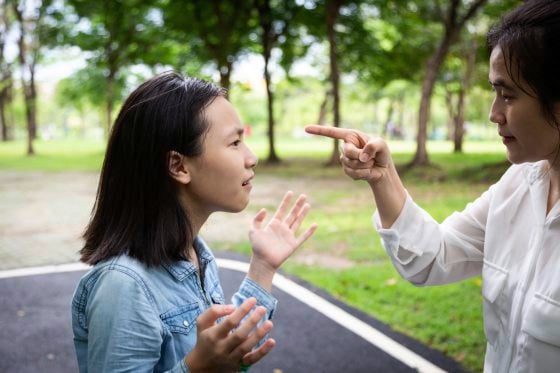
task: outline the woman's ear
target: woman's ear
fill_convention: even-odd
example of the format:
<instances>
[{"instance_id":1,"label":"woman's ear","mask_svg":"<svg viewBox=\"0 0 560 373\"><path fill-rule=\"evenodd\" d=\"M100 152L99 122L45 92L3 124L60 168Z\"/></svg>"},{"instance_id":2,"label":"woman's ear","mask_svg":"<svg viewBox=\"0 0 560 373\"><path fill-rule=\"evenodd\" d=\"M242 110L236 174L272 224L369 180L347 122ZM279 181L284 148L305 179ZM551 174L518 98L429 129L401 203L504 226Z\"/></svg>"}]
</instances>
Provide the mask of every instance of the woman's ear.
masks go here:
<instances>
[{"instance_id":1,"label":"woman's ear","mask_svg":"<svg viewBox=\"0 0 560 373\"><path fill-rule=\"evenodd\" d=\"M187 166L186 157L179 153L175 151L170 151L168 154L168 158L167 165L169 174L173 179L182 184L188 184L191 180L191 176Z\"/></svg>"}]
</instances>

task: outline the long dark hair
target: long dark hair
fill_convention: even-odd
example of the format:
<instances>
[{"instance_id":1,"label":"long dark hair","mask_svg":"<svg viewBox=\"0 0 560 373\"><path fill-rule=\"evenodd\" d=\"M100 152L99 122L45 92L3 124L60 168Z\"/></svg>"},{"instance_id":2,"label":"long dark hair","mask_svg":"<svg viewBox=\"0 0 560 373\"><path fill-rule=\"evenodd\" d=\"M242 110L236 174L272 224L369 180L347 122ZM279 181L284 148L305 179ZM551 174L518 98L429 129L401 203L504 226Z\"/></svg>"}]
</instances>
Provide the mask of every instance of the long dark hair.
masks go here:
<instances>
[{"instance_id":1,"label":"long dark hair","mask_svg":"<svg viewBox=\"0 0 560 373\"><path fill-rule=\"evenodd\" d=\"M560 72L558 68L560 59L560 0L529 0L506 15L488 34L487 40L490 51L498 46L502 51L508 73L516 85L523 90L520 83L523 79L529 86L533 92L526 92L539 100L544 114L550 124L560 129L560 124L557 119L558 111L555 105L560 103Z\"/></svg>"},{"instance_id":2,"label":"long dark hair","mask_svg":"<svg viewBox=\"0 0 560 373\"><path fill-rule=\"evenodd\" d=\"M176 151L185 156L196 157L202 153L204 136L209 128L204 116L204 110L217 96L225 97L225 91L207 82L193 78L186 78L175 72L167 72L148 80L132 92L123 105L111 131L100 177L97 194L90 221L84 233L85 244L80 252L83 263L94 264L111 257L126 253L149 266L154 266L177 260L184 259L194 240L191 221L179 202L173 180L168 173L168 159L170 151Z\"/></svg>"}]
</instances>

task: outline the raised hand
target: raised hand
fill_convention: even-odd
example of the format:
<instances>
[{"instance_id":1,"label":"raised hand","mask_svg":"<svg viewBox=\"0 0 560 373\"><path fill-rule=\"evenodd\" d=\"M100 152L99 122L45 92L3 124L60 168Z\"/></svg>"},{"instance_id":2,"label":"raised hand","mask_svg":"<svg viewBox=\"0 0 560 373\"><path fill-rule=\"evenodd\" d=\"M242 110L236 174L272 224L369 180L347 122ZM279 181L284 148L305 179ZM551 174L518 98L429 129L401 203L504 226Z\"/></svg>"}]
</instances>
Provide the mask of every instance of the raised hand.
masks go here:
<instances>
[{"instance_id":1,"label":"raised hand","mask_svg":"<svg viewBox=\"0 0 560 373\"><path fill-rule=\"evenodd\" d=\"M290 210L290 204L293 194L292 192L287 192L274 215L266 225L263 224L266 217L266 210L260 210L254 218L252 227L249 232L249 236L252 247L253 255L249 272L249 277L261 284L265 289L270 290L272 277L276 271L288 257L310 237L315 232L317 225L313 224L306 230L298 236L297 232L308 212L310 207L304 195L300 195Z\"/></svg>"},{"instance_id":2,"label":"raised hand","mask_svg":"<svg viewBox=\"0 0 560 373\"><path fill-rule=\"evenodd\" d=\"M304 128L307 133L343 140L344 144L341 160L345 173L352 178L366 180L372 190L383 228L388 228L393 224L399 215L406 200L406 191L396 170L387 144L380 138L372 138L356 130L311 125Z\"/></svg>"},{"instance_id":3,"label":"raised hand","mask_svg":"<svg viewBox=\"0 0 560 373\"><path fill-rule=\"evenodd\" d=\"M305 131L312 134L343 140L344 143L341 156L341 160L344 171L347 175L356 180L365 180L370 183L374 183L383 178L386 174L388 169L392 164L392 160L388 146L381 138L371 138L367 135L357 130L312 125L305 127Z\"/></svg>"},{"instance_id":4,"label":"raised hand","mask_svg":"<svg viewBox=\"0 0 560 373\"><path fill-rule=\"evenodd\" d=\"M241 364L248 365L256 363L270 351L275 345L275 340L267 339L263 344L253 351L251 351L254 346L271 331L273 326L270 320L265 321L260 327L255 328L266 313L266 308L258 307L241 323L243 319L253 308L256 304L256 298L249 298L240 306L236 310L233 305L214 305L203 313L197 318L197 344L184 360L191 372L235 372L239 370ZM218 325L216 321L221 317L225 317Z\"/></svg>"}]
</instances>

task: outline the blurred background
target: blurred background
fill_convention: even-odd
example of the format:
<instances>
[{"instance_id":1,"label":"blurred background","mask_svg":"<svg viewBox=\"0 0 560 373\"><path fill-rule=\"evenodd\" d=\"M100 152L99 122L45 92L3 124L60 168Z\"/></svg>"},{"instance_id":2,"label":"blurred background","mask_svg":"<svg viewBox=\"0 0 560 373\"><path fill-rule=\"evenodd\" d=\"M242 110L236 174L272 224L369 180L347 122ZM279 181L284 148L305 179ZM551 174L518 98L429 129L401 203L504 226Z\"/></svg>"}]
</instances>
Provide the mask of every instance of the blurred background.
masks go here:
<instances>
[{"instance_id":1,"label":"blurred background","mask_svg":"<svg viewBox=\"0 0 560 373\"><path fill-rule=\"evenodd\" d=\"M444 352L474 372L482 370L485 341L481 319L480 278L438 288L416 289L399 278L389 262L369 221L375 207L367 187L344 177L338 164L339 146L335 141L306 136L302 128L309 123L358 129L387 139L407 187L417 202L440 221L482 193L508 166L495 126L488 121L488 111L494 95L488 83L488 55L484 35L501 16L521 2L510 0L257 0L235 1L205 0L0 0L0 269L78 261L80 234L90 214L108 133L124 99L138 84L157 73L171 69L215 82L226 88L245 125L247 142L260 157L253 200L246 212L236 215L216 215L206 228L208 239L217 249L249 253L245 233L252 214L263 206L273 208L287 188L309 195L313 208L310 218L321 226L312 241L286 265L285 270L306 280L401 331Z\"/></svg>"}]
</instances>

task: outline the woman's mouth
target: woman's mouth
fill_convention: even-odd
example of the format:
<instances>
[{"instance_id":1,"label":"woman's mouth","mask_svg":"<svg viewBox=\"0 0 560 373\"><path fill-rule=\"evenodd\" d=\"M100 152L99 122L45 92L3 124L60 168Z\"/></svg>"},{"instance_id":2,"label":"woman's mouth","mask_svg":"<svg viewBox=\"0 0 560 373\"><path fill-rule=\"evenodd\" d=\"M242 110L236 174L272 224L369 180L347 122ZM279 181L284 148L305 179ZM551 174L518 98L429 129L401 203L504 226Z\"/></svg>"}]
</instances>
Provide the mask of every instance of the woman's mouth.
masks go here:
<instances>
[{"instance_id":1,"label":"woman's mouth","mask_svg":"<svg viewBox=\"0 0 560 373\"><path fill-rule=\"evenodd\" d=\"M507 144L515 141L516 140L515 137L511 136L503 136L502 134L501 138L502 136L502 142L505 144Z\"/></svg>"}]
</instances>

